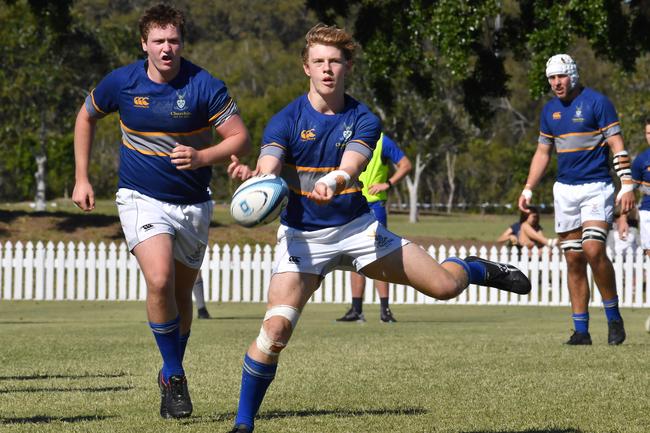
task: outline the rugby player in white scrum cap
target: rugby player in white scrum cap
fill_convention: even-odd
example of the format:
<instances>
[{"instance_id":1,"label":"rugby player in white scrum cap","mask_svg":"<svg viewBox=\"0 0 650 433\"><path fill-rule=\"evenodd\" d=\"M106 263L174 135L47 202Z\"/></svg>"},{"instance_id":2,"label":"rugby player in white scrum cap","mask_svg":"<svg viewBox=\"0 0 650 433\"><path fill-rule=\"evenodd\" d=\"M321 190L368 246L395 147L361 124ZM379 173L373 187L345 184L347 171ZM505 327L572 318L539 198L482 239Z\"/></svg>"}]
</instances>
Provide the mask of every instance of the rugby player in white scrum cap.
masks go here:
<instances>
[{"instance_id":1,"label":"rugby player in white scrum cap","mask_svg":"<svg viewBox=\"0 0 650 433\"><path fill-rule=\"evenodd\" d=\"M608 98L592 89L581 86L576 62L568 54L558 54L551 57L546 64L546 76L554 96L543 108L540 123L540 131L537 149L532 159L526 184L519 199L519 208L526 213L531 202L534 188L538 185L550 161L553 147L557 150L558 174L554 187L555 227L568 267L568 282L574 327L574 332L566 343L570 345L590 345L588 304L590 295L587 273L587 263L591 268L602 298L608 325L608 344L619 345L625 340L624 324L619 311L614 269L606 253L606 239L613 217L614 204L619 205L622 212L628 212L634 205L634 199L629 156L625 149L619 120L614 106ZM616 195L609 169L610 148L613 155L614 167L622 187Z\"/></svg>"}]
</instances>

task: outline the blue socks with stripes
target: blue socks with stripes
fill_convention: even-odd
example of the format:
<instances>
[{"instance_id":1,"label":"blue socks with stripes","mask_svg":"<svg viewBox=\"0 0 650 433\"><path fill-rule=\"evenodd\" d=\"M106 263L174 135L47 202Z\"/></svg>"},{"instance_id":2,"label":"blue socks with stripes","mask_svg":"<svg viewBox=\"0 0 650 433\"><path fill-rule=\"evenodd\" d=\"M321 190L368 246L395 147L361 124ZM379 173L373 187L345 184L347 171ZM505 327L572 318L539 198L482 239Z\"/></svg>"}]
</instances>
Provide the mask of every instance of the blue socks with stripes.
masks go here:
<instances>
[{"instance_id":1,"label":"blue socks with stripes","mask_svg":"<svg viewBox=\"0 0 650 433\"><path fill-rule=\"evenodd\" d=\"M572 317L574 325L574 330L579 333L585 334L588 333L589 323L589 313L573 313Z\"/></svg>"},{"instance_id":2,"label":"blue socks with stripes","mask_svg":"<svg viewBox=\"0 0 650 433\"><path fill-rule=\"evenodd\" d=\"M622 320L619 309L618 304L618 296L616 296L610 300L603 300L603 303L606 317L608 322L615 320ZM582 333L587 333L589 328L589 313L573 313L572 316L575 331Z\"/></svg>"},{"instance_id":3,"label":"blue socks with stripes","mask_svg":"<svg viewBox=\"0 0 650 433\"><path fill-rule=\"evenodd\" d=\"M622 320L619 309L618 304L618 296L616 296L610 300L603 300L603 303L607 320L609 322L613 320L618 320L618 321Z\"/></svg>"},{"instance_id":4,"label":"blue socks with stripes","mask_svg":"<svg viewBox=\"0 0 650 433\"><path fill-rule=\"evenodd\" d=\"M447 262L451 262L460 265L464 269L468 276L469 284L477 284L482 285L485 281L487 273L486 267L483 263L476 261L468 262L463 260L456 257L450 257L443 261L443 263Z\"/></svg>"},{"instance_id":5,"label":"blue socks with stripes","mask_svg":"<svg viewBox=\"0 0 650 433\"><path fill-rule=\"evenodd\" d=\"M162 374L164 379L168 380L170 376L177 375L185 375L182 365L182 361L179 338L180 316L175 317L177 318L164 323L156 323L148 322L154 336L163 360Z\"/></svg>"},{"instance_id":6,"label":"blue socks with stripes","mask_svg":"<svg viewBox=\"0 0 650 433\"><path fill-rule=\"evenodd\" d=\"M244 359L239 404L237 414L235 421L235 426L243 424L248 426L252 429L254 425L254 418L258 411L266 392L276 373L277 368L277 364L266 364L253 360L246 354Z\"/></svg>"}]
</instances>

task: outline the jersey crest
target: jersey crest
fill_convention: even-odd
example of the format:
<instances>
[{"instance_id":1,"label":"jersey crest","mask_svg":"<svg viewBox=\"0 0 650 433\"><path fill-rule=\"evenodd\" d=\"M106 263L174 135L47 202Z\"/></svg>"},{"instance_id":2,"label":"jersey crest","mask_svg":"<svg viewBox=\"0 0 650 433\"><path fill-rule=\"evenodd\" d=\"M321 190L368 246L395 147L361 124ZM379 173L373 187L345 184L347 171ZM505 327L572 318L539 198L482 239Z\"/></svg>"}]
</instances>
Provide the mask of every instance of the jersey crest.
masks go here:
<instances>
[{"instance_id":1,"label":"jersey crest","mask_svg":"<svg viewBox=\"0 0 650 433\"><path fill-rule=\"evenodd\" d=\"M177 99L176 104L174 108L180 111L183 111L188 108L188 107L185 100L185 93L183 93L177 92Z\"/></svg>"},{"instance_id":2,"label":"jersey crest","mask_svg":"<svg viewBox=\"0 0 650 433\"><path fill-rule=\"evenodd\" d=\"M574 117L573 115L572 121L575 123L580 123L584 122L583 111L583 106L581 102L577 107L576 106Z\"/></svg>"},{"instance_id":3,"label":"jersey crest","mask_svg":"<svg viewBox=\"0 0 650 433\"><path fill-rule=\"evenodd\" d=\"M343 129L342 135L341 137L336 144L337 149L338 148L345 147L347 144L353 133L353 124L347 125L349 124L344 124Z\"/></svg>"}]
</instances>

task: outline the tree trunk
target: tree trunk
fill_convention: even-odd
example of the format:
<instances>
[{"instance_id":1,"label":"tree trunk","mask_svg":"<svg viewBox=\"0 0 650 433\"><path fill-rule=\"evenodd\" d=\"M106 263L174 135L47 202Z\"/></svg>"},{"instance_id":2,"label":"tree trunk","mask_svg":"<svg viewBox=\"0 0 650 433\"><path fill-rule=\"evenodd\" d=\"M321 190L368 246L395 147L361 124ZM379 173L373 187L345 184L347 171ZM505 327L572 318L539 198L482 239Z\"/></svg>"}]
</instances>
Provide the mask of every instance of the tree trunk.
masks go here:
<instances>
[{"instance_id":1,"label":"tree trunk","mask_svg":"<svg viewBox=\"0 0 650 433\"><path fill-rule=\"evenodd\" d=\"M451 213L454 198L455 190L455 164L457 155L446 151L445 155L447 172L447 177L449 188L449 194L447 204L447 214Z\"/></svg>"},{"instance_id":2,"label":"tree trunk","mask_svg":"<svg viewBox=\"0 0 650 433\"><path fill-rule=\"evenodd\" d=\"M35 157L37 168L35 175L36 184L35 203L35 211L46 211L46 162L47 160L45 143L46 139L45 112L41 112L40 153L40 154Z\"/></svg>"},{"instance_id":3,"label":"tree trunk","mask_svg":"<svg viewBox=\"0 0 650 433\"><path fill-rule=\"evenodd\" d=\"M406 178L409 196L409 222L414 223L418 222L418 209L417 205L418 201L418 189L422 174L429 160L428 156L422 157L421 153L418 152L416 156L414 169L412 178L409 174Z\"/></svg>"}]
</instances>

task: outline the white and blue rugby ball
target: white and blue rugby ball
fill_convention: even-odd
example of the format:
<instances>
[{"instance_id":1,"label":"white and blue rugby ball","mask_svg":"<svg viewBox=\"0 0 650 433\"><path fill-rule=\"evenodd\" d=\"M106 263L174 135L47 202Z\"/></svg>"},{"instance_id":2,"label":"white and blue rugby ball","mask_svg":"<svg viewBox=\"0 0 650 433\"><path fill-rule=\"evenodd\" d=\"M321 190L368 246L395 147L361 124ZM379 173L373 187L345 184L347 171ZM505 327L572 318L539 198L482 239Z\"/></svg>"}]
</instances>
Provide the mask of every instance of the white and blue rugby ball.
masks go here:
<instances>
[{"instance_id":1,"label":"white and blue rugby ball","mask_svg":"<svg viewBox=\"0 0 650 433\"><path fill-rule=\"evenodd\" d=\"M287 184L282 178L274 175L269 174L256 176L247 180L239 186L233 195L231 203L230 211L233 218L237 223L245 227L251 227L266 224L276 219L288 203L289 191Z\"/></svg>"}]
</instances>

